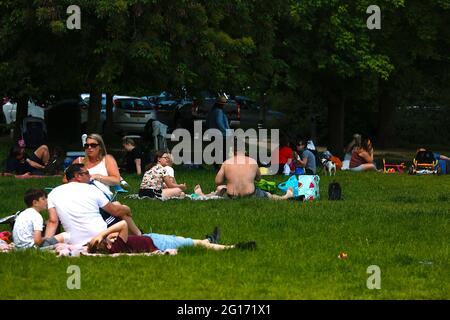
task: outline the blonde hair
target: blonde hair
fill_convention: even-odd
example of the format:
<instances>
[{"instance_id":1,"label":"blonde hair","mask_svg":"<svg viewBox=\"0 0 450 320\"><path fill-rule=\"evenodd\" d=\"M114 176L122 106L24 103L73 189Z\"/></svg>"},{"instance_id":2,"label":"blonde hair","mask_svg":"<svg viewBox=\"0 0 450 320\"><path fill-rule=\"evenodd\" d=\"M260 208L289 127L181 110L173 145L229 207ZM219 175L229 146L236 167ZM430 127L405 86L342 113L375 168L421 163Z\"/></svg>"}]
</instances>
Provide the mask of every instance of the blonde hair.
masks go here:
<instances>
[{"instance_id":1,"label":"blonde hair","mask_svg":"<svg viewBox=\"0 0 450 320\"><path fill-rule=\"evenodd\" d=\"M359 134L354 134L353 136L353 140L354 146L359 147L361 146L362 142L362 136Z\"/></svg>"},{"instance_id":2,"label":"blonde hair","mask_svg":"<svg viewBox=\"0 0 450 320\"><path fill-rule=\"evenodd\" d=\"M103 140L102 136L96 133L92 133L88 135L86 140L88 139L92 139L96 141L99 145L100 150L99 153L99 160L101 160L105 157L107 153L104 141ZM85 158L86 160L86 157Z\"/></svg>"}]
</instances>

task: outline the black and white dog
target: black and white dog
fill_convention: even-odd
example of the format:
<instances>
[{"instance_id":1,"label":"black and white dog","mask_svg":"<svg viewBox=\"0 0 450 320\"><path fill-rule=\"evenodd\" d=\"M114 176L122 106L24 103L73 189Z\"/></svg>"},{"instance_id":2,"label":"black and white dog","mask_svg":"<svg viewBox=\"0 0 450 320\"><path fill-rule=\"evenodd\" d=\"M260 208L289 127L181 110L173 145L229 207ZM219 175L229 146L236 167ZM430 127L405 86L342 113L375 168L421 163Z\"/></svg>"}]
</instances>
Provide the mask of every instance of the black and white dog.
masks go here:
<instances>
[{"instance_id":1,"label":"black and white dog","mask_svg":"<svg viewBox=\"0 0 450 320\"><path fill-rule=\"evenodd\" d=\"M335 163L334 163L330 160L326 158L322 158L321 160L323 167L325 171L329 176L337 174L336 173L336 167Z\"/></svg>"}]
</instances>

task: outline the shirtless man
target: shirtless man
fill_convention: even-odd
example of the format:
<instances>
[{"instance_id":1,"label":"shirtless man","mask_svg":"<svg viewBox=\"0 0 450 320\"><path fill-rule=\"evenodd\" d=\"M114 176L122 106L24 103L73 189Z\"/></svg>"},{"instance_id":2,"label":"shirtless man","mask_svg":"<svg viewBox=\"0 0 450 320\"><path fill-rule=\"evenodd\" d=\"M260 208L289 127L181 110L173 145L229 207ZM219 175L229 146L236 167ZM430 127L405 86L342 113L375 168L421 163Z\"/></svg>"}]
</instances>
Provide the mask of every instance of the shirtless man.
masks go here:
<instances>
[{"instance_id":1,"label":"shirtless man","mask_svg":"<svg viewBox=\"0 0 450 320\"><path fill-rule=\"evenodd\" d=\"M260 198L267 198L275 200L285 200L291 198L293 195L293 191L290 187L284 196L274 195L255 187L254 182L260 180L261 176L257 163L254 159L247 157L243 151L239 151L235 147L234 156L226 160L221 167L215 178L215 183L218 189L219 190L223 190L223 186L226 182L226 192L228 196L232 198L254 196ZM204 195L201 190L200 186L196 186L195 193L199 195Z\"/></svg>"}]
</instances>

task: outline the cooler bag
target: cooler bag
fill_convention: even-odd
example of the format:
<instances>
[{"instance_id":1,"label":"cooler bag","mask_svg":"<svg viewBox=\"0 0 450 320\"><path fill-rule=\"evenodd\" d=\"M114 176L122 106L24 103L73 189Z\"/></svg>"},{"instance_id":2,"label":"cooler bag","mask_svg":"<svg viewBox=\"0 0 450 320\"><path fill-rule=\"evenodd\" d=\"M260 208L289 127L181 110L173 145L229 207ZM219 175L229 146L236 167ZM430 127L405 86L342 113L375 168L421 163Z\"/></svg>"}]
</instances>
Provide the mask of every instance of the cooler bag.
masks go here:
<instances>
[{"instance_id":1,"label":"cooler bag","mask_svg":"<svg viewBox=\"0 0 450 320\"><path fill-rule=\"evenodd\" d=\"M294 191L294 197L297 197L303 195L305 196L305 201L319 199L320 197L320 191L319 187L320 177L317 175L302 175L298 176L298 179L295 175L290 177L287 181L279 184L278 187L281 191L286 192L289 187L292 187Z\"/></svg>"}]
</instances>

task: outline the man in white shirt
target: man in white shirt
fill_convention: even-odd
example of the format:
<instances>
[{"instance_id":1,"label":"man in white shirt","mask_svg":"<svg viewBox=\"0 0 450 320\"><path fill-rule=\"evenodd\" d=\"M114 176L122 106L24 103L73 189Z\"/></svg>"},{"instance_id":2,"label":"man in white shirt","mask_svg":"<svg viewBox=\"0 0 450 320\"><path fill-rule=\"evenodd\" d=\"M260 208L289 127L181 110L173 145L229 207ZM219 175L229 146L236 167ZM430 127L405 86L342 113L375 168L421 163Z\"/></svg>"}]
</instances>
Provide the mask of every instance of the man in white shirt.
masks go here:
<instances>
[{"instance_id":1,"label":"man in white shirt","mask_svg":"<svg viewBox=\"0 0 450 320\"><path fill-rule=\"evenodd\" d=\"M66 232L70 233L70 244L85 244L94 236L108 228L100 213L100 208L114 216L120 217L128 223L131 233L140 235L140 232L134 223L131 217L131 211L129 207L118 202L110 202L104 194L96 187L89 184L90 178L89 171L85 168L84 164L72 164L66 170L66 177L69 182L57 187L51 191L48 197L48 207L49 219L46 230L46 237L53 235L60 220Z\"/></svg>"}]
</instances>

